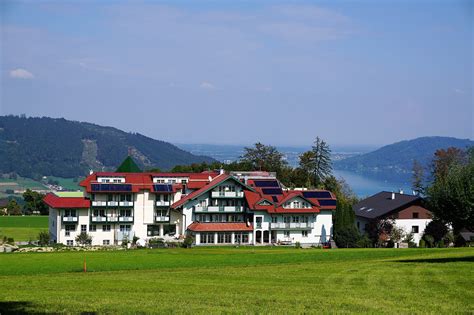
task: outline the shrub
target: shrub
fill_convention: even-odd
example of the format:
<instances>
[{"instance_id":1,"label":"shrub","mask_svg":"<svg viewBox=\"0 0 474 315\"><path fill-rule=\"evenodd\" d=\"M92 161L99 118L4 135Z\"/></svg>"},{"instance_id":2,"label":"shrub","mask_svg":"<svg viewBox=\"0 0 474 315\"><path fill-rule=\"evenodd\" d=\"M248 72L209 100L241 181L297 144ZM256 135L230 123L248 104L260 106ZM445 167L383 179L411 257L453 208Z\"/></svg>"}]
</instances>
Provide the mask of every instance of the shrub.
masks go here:
<instances>
[{"instance_id":1,"label":"shrub","mask_svg":"<svg viewBox=\"0 0 474 315\"><path fill-rule=\"evenodd\" d=\"M121 245L122 247L127 248L127 247L130 242L130 241L126 235L122 240Z\"/></svg>"},{"instance_id":2,"label":"shrub","mask_svg":"<svg viewBox=\"0 0 474 315\"><path fill-rule=\"evenodd\" d=\"M14 245L14 238L10 237L9 237L7 238L6 239L6 243L12 245Z\"/></svg>"},{"instance_id":3,"label":"shrub","mask_svg":"<svg viewBox=\"0 0 474 315\"><path fill-rule=\"evenodd\" d=\"M139 239L139 237L135 236L134 236L132 240L132 245L134 245L134 247Z\"/></svg>"},{"instance_id":4,"label":"shrub","mask_svg":"<svg viewBox=\"0 0 474 315\"><path fill-rule=\"evenodd\" d=\"M425 248L426 247L425 240L424 239L420 239L419 243L419 247L421 248Z\"/></svg>"},{"instance_id":5,"label":"shrub","mask_svg":"<svg viewBox=\"0 0 474 315\"><path fill-rule=\"evenodd\" d=\"M194 242L194 237L190 234L188 234L184 240L182 244L182 247L187 248L193 247L192 246Z\"/></svg>"},{"instance_id":6,"label":"shrub","mask_svg":"<svg viewBox=\"0 0 474 315\"><path fill-rule=\"evenodd\" d=\"M354 226L354 228L350 228L341 230L334 234L334 242L335 240L337 246L341 248L349 248L358 247L357 244L360 238L360 236L358 232Z\"/></svg>"},{"instance_id":7,"label":"shrub","mask_svg":"<svg viewBox=\"0 0 474 315\"><path fill-rule=\"evenodd\" d=\"M356 244L356 247L361 248L368 248L372 247L372 243L370 239L369 239L367 235L362 235L364 236L360 237Z\"/></svg>"},{"instance_id":8,"label":"shrub","mask_svg":"<svg viewBox=\"0 0 474 315\"><path fill-rule=\"evenodd\" d=\"M40 246L44 246L48 245L50 241L50 237L49 232L45 231L41 231L38 235L38 243Z\"/></svg>"},{"instance_id":9,"label":"shrub","mask_svg":"<svg viewBox=\"0 0 474 315\"><path fill-rule=\"evenodd\" d=\"M300 247L301 249L301 245L300 242L295 242L295 248L299 249Z\"/></svg>"},{"instance_id":10,"label":"shrub","mask_svg":"<svg viewBox=\"0 0 474 315\"><path fill-rule=\"evenodd\" d=\"M83 246L86 245L90 245L92 242L92 236L91 236L85 232L81 232L75 239L75 241L79 244Z\"/></svg>"},{"instance_id":11,"label":"shrub","mask_svg":"<svg viewBox=\"0 0 474 315\"><path fill-rule=\"evenodd\" d=\"M434 245L434 240L433 236L429 235L424 235L423 238L425 240L427 247L433 247Z\"/></svg>"}]
</instances>

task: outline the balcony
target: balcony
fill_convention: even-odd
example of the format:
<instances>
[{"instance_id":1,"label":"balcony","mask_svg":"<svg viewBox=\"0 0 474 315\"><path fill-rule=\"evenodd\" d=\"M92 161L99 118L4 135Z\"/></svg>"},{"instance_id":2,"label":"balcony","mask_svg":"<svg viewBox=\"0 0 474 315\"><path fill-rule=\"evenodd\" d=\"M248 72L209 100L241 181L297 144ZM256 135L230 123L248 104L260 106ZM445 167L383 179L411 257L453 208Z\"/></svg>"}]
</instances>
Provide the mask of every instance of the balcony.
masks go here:
<instances>
[{"instance_id":1,"label":"balcony","mask_svg":"<svg viewBox=\"0 0 474 315\"><path fill-rule=\"evenodd\" d=\"M119 216L118 219L119 222L133 222L133 216Z\"/></svg>"},{"instance_id":2,"label":"balcony","mask_svg":"<svg viewBox=\"0 0 474 315\"><path fill-rule=\"evenodd\" d=\"M78 217L76 216L62 216L62 222L71 223L77 223L78 221Z\"/></svg>"},{"instance_id":3,"label":"balcony","mask_svg":"<svg viewBox=\"0 0 474 315\"><path fill-rule=\"evenodd\" d=\"M108 201L107 204L109 206L114 207L118 206L119 202L117 201Z\"/></svg>"},{"instance_id":4,"label":"balcony","mask_svg":"<svg viewBox=\"0 0 474 315\"><path fill-rule=\"evenodd\" d=\"M279 222L277 223L271 223L270 226L273 229L311 229L314 227L314 223L310 222L289 223L287 223Z\"/></svg>"},{"instance_id":5,"label":"balcony","mask_svg":"<svg viewBox=\"0 0 474 315\"><path fill-rule=\"evenodd\" d=\"M107 222L117 222L119 221L119 217L117 216L108 216L107 218Z\"/></svg>"},{"instance_id":6,"label":"balcony","mask_svg":"<svg viewBox=\"0 0 474 315\"><path fill-rule=\"evenodd\" d=\"M131 201L120 201L119 204L120 207L133 207L133 202Z\"/></svg>"},{"instance_id":7,"label":"balcony","mask_svg":"<svg viewBox=\"0 0 474 315\"><path fill-rule=\"evenodd\" d=\"M92 216L91 218L91 222L106 222L107 220L108 219L104 216Z\"/></svg>"},{"instance_id":8,"label":"balcony","mask_svg":"<svg viewBox=\"0 0 474 315\"><path fill-rule=\"evenodd\" d=\"M92 206L100 207L104 207L107 206L107 202L105 201L92 201Z\"/></svg>"},{"instance_id":9,"label":"balcony","mask_svg":"<svg viewBox=\"0 0 474 315\"><path fill-rule=\"evenodd\" d=\"M212 191L211 193L211 197L216 198L242 198L244 197L244 193L243 191L233 192L216 191Z\"/></svg>"},{"instance_id":10,"label":"balcony","mask_svg":"<svg viewBox=\"0 0 474 315\"><path fill-rule=\"evenodd\" d=\"M170 206L170 201L165 201L160 200L156 201L156 206Z\"/></svg>"},{"instance_id":11,"label":"balcony","mask_svg":"<svg viewBox=\"0 0 474 315\"><path fill-rule=\"evenodd\" d=\"M169 222L170 218L169 216L157 216L159 215L155 216L155 222Z\"/></svg>"},{"instance_id":12,"label":"balcony","mask_svg":"<svg viewBox=\"0 0 474 315\"><path fill-rule=\"evenodd\" d=\"M216 212L241 212L243 211L243 207L241 206L209 206L208 205L207 210L203 210L201 211ZM196 211L198 211L198 208L196 208ZM204 206L203 209L205 208Z\"/></svg>"}]
</instances>

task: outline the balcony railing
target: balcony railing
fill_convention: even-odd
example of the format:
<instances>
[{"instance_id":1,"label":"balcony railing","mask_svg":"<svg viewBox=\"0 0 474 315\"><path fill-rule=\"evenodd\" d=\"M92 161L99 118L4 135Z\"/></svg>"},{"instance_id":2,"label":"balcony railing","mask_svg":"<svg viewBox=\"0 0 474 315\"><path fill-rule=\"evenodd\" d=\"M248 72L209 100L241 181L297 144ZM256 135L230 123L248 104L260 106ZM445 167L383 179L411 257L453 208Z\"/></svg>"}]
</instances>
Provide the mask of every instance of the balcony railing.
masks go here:
<instances>
[{"instance_id":1,"label":"balcony railing","mask_svg":"<svg viewBox=\"0 0 474 315\"><path fill-rule=\"evenodd\" d=\"M119 221L119 217L117 216L108 216L107 218L107 222L117 222Z\"/></svg>"},{"instance_id":2,"label":"balcony railing","mask_svg":"<svg viewBox=\"0 0 474 315\"><path fill-rule=\"evenodd\" d=\"M62 216L62 221L65 222L70 222L77 223L78 221L78 217L76 216Z\"/></svg>"},{"instance_id":3,"label":"balcony railing","mask_svg":"<svg viewBox=\"0 0 474 315\"><path fill-rule=\"evenodd\" d=\"M211 193L211 197L216 198L243 198L244 196L244 192L242 191L233 192L221 191L212 191Z\"/></svg>"},{"instance_id":4,"label":"balcony railing","mask_svg":"<svg viewBox=\"0 0 474 315\"><path fill-rule=\"evenodd\" d=\"M314 227L314 223L310 222L289 223L287 223L279 222L277 223L271 223L270 226L273 229L309 229Z\"/></svg>"},{"instance_id":5,"label":"balcony railing","mask_svg":"<svg viewBox=\"0 0 474 315\"><path fill-rule=\"evenodd\" d=\"M241 212L243 211L243 207L241 206L209 206L208 205L207 210L203 210L202 211L215 212ZM199 211L197 207L195 211ZM204 207L202 207L202 209L206 208Z\"/></svg>"},{"instance_id":6,"label":"balcony railing","mask_svg":"<svg viewBox=\"0 0 474 315\"><path fill-rule=\"evenodd\" d=\"M107 202L105 201L92 201L92 206L98 206L103 207L107 206Z\"/></svg>"},{"instance_id":7,"label":"balcony railing","mask_svg":"<svg viewBox=\"0 0 474 315\"><path fill-rule=\"evenodd\" d=\"M157 216L159 215L155 216L155 222L169 222L170 218L169 216Z\"/></svg>"},{"instance_id":8,"label":"balcony railing","mask_svg":"<svg viewBox=\"0 0 474 315\"><path fill-rule=\"evenodd\" d=\"M91 218L91 222L106 222L107 220L108 219L104 216L92 216Z\"/></svg>"},{"instance_id":9,"label":"balcony railing","mask_svg":"<svg viewBox=\"0 0 474 315\"><path fill-rule=\"evenodd\" d=\"M119 217L119 222L133 222L133 217L131 216L119 216L118 219Z\"/></svg>"},{"instance_id":10,"label":"balcony railing","mask_svg":"<svg viewBox=\"0 0 474 315\"><path fill-rule=\"evenodd\" d=\"M108 201L107 204L109 206L114 206L112 207L118 206L119 202L117 201Z\"/></svg>"},{"instance_id":11,"label":"balcony railing","mask_svg":"<svg viewBox=\"0 0 474 315\"><path fill-rule=\"evenodd\" d=\"M170 205L170 201L165 201L159 200L157 201L156 202L156 206L168 206Z\"/></svg>"},{"instance_id":12,"label":"balcony railing","mask_svg":"<svg viewBox=\"0 0 474 315\"><path fill-rule=\"evenodd\" d=\"M131 201L120 201L119 204L119 206L124 207L131 207L133 206L133 202Z\"/></svg>"}]
</instances>

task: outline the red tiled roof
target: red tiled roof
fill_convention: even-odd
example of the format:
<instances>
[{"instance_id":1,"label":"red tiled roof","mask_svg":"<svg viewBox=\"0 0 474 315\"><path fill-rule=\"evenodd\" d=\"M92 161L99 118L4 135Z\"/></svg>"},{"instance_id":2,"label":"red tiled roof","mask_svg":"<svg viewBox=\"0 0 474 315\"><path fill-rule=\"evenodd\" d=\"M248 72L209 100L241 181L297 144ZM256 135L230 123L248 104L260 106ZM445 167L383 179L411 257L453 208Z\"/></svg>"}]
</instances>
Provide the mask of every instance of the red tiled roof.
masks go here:
<instances>
[{"instance_id":1,"label":"red tiled roof","mask_svg":"<svg viewBox=\"0 0 474 315\"><path fill-rule=\"evenodd\" d=\"M195 222L188 226L189 230L197 232L205 232L210 231L208 232L227 231L253 231L252 225L243 222L223 223L203 223Z\"/></svg>"},{"instance_id":2,"label":"red tiled roof","mask_svg":"<svg viewBox=\"0 0 474 315\"><path fill-rule=\"evenodd\" d=\"M59 197L55 195L52 193L48 193L43 199L45 203L49 206L53 208L89 208L90 206L90 200L86 199L82 197Z\"/></svg>"},{"instance_id":3,"label":"red tiled roof","mask_svg":"<svg viewBox=\"0 0 474 315\"><path fill-rule=\"evenodd\" d=\"M194 190L195 189L199 189L205 186L210 182L208 181L192 181L190 180L187 185L187 188L190 189Z\"/></svg>"},{"instance_id":4,"label":"red tiled roof","mask_svg":"<svg viewBox=\"0 0 474 315\"><path fill-rule=\"evenodd\" d=\"M209 184L193 192L182 198L178 201L171 205L171 208L175 209L181 206L186 203L186 202L195 198L204 193L218 184L230 178L231 178L231 176L226 174L221 174L213 179Z\"/></svg>"},{"instance_id":5,"label":"red tiled roof","mask_svg":"<svg viewBox=\"0 0 474 315\"><path fill-rule=\"evenodd\" d=\"M145 189L153 192L153 177L188 177L190 182L198 181L201 183L192 185L197 185L201 188L212 179L217 177L218 173L214 172L196 173L150 173L152 172L144 173L129 173L107 172L98 172L90 175L87 178L80 182L80 186L85 187L86 192L92 192L91 187L91 183L97 183L97 177L125 177L125 184L129 184L133 186L131 192L135 193ZM201 184L202 180L205 184Z\"/></svg>"}]
</instances>

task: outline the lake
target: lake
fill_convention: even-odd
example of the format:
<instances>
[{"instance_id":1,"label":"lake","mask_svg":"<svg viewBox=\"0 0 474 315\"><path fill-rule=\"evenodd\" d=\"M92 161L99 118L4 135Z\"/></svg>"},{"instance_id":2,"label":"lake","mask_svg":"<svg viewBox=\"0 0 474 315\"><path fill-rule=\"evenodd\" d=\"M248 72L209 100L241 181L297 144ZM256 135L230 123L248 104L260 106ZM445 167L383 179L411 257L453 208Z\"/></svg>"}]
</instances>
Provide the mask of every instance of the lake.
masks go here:
<instances>
[{"instance_id":1,"label":"lake","mask_svg":"<svg viewBox=\"0 0 474 315\"><path fill-rule=\"evenodd\" d=\"M381 179L375 179L360 175L356 173L348 171L337 170L333 170L334 176L337 178L343 177L354 192L358 197L366 197L372 195L381 191L391 191L398 192L401 188L406 194L411 194L412 190L409 183L398 182L379 180Z\"/></svg>"}]
</instances>

